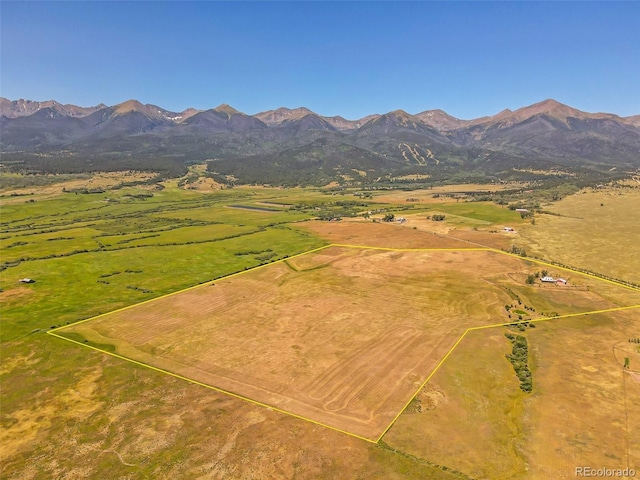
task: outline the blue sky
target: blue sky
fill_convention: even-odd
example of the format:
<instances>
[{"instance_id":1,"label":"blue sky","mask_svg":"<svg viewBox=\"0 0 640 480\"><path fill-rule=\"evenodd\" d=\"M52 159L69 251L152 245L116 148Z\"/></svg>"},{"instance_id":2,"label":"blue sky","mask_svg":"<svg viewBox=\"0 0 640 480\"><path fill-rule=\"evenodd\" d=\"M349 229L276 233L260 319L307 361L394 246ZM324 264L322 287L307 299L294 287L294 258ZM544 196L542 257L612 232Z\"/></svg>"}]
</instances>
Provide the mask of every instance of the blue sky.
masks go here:
<instances>
[{"instance_id":1,"label":"blue sky","mask_svg":"<svg viewBox=\"0 0 640 480\"><path fill-rule=\"evenodd\" d=\"M550 97L588 112L606 111L624 116L640 114L640 2L230 2L0 2L1 41L0 95L12 99L54 100L86 106L101 103L111 105L133 98L179 112L188 107L204 109L227 103L249 114L274 108L306 106L323 115L341 115L350 119L401 108L413 114L438 107L457 117L466 119L495 114L505 108L515 109Z\"/></svg>"}]
</instances>

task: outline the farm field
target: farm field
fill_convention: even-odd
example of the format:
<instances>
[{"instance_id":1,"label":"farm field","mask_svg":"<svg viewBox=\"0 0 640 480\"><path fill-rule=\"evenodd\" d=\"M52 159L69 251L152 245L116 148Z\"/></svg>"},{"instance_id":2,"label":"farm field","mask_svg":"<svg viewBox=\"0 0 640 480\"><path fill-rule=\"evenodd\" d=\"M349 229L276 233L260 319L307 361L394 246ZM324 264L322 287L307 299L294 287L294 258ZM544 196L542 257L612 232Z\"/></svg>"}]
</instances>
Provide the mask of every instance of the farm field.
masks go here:
<instances>
[{"instance_id":1,"label":"farm field","mask_svg":"<svg viewBox=\"0 0 640 480\"><path fill-rule=\"evenodd\" d=\"M331 243L342 244L381 247L410 248L452 248L457 249L474 248L475 246L460 240L439 235L432 231L422 231L397 224L374 223L360 219L346 219L340 222L309 222L302 224L300 228L322 238Z\"/></svg>"},{"instance_id":2,"label":"farm field","mask_svg":"<svg viewBox=\"0 0 640 480\"><path fill-rule=\"evenodd\" d=\"M620 442L619 389L613 368L630 356L631 368L624 378L628 401L638 403L629 380L639 378L635 349L623 336L639 337L637 309L586 315L580 313L640 305L640 293L598 279L497 252L472 251L478 244L507 249L525 238L511 211L500 206L431 198L433 191L386 192L369 200L327 189L284 189L247 186L214 190L206 184L194 189L175 180L146 185L146 176L125 174L5 178L0 186L0 301L2 305L1 354L0 477L9 479L102 478L106 471L113 478L345 478L425 479L512 478L561 478L574 463L602 450L604 466L625 458L637 466L637 411L627 406L629 448L626 454ZM263 399L272 409L45 334L53 328L66 326L73 339L88 344L112 354L116 348L168 363L161 365L207 376L195 361L216 365L214 383L225 377L230 391L240 384L249 400ZM527 330L534 390L524 394L505 355L510 349L505 326L469 331L441 365L441 358L469 327L520 320L556 314L578 316L540 322ZM166 323L155 322L145 330L115 330L104 320L98 331L74 331L108 318L125 327L135 321L123 314L186 294L182 304L161 311ZM339 376L359 379L348 385L390 394L357 398L337 409L317 392L343 393ZM526 285L527 274L543 270L569 279L569 287ZM374 222L346 215L380 209L410 219L406 224ZM579 401L595 407L595 420L583 428L575 423L582 415L571 405ZM171 314L182 311L202 320L188 327L172 324ZM223 292L222 297L207 296L213 315L198 307L198 292ZM518 236L490 233L513 219ZM377 443L379 436L417 391L421 391ZM425 219L427 215L446 212L448 226ZM407 194L430 199L422 205L406 206ZM294 403L317 423L290 415ZM324 214L343 216L342 222L313 220ZM404 355L385 355L384 351L401 350L403 341L410 348ZM383 249L452 249L456 251L396 251ZM451 187L447 191L471 191L473 186ZM68 192L96 187L103 193ZM331 243L384 248L349 248ZM309 255L294 256L320 247L327 247ZM215 334L209 343L196 336ZM423 390L419 386L437 368ZM26 276L36 283L17 283ZM383 360L396 361L394 371ZM253 210L261 206L278 212ZM247 306L246 297L258 299Z\"/></svg>"},{"instance_id":3,"label":"farm field","mask_svg":"<svg viewBox=\"0 0 640 480\"><path fill-rule=\"evenodd\" d=\"M435 186L425 190L403 191L401 190L381 193L374 195L374 201L383 203L396 204L406 204L409 199L418 204L434 204L451 203L453 199L449 196L460 196L465 194L465 192L476 192L499 191L516 188L522 188L524 184L516 182L497 185L491 184L466 184Z\"/></svg>"},{"instance_id":4,"label":"farm field","mask_svg":"<svg viewBox=\"0 0 640 480\"><path fill-rule=\"evenodd\" d=\"M638 433L640 422L640 383L636 372L640 369L640 354L636 351L623 353L631 344L627 340L638 333L638 309L544 321L522 333L528 339L534 391L528 395L517 388L518 380L505 356L512 348L504 334L511 332L507 327L470 331L427 386L419 395L417 404L402 415L383 439L390 447L449 466L474 478L508 479L513 478L575 478L576 466L593 465L611 469L637 468L640 463L640 445ZM624 356L630 356L631 368L624 370Z\"/></svg>"},{"instance_id":5,"label":"farm field","mask_svg":"<svg viewBox=\"0 0 640 480\"><path fill-rule=\"evenodd\" d=\"M55 334L146 364L372 441L377 441L436 365L466 329L508 321L504 306L514 297L528 310L514 312L536 318L535 310L556 316L625 306L624 297L640 304L640 293L625 291L619 299L605 288L598 294L598 279L574 278L572 287L528 286L520 277L533 268L530 262L493 251L410 251L363 248L329 247L249 272L56 330Z\"/></svg>"},{"instance_id":6,"label":"farm field","mask_svg":"<svg viewBox=\"0 0 640 480\"><path fill-rule=\"evenodd\" d=\"M365 442L127 362L78 347L45 334L50 329L150 299L331 243L308 228L320 208L334 209L333 203L350 197L312 189L239 188L205 193L178 188L178 181L164 181L162 190L148 185L119 186L132 178L126 173L100 186L107 190L101 194L63 193L63 189L87 188L94 184L86 176L19 177L26 187L4 187L0 192L2 270L0 274L0 299L2 311L0 382L3 390L0 414L0 477L13 479L99 477L107 471L115 478L134 477L272 478L276 477L335 478L338 473L352 477L453 479L461 476ZM270 213L225 208L228 204L258 203L309 204L309 211ZM218 235L223 230L243 230L244 235ZM32 277L37 283L20 284L18 278ZM394 233L386 235L386 242L393 244ZM198 236L195 242L187 231Z\"/></svg>"},{"instance_id":7,"label":"farm field","mask_svg":"<svg viewBox=\"0 0 640 480\"><path fill-rule=\"evenodd\" d=\"M557 215L537 215L535 225L529 225L520 229L521 242L531 254L580 268L586 269L638 284L640 284L640 256L638 252L637 240L640 236L640 189L637 185L622 187L589 188L543 208Z\"/></svg>"}]
</instances>

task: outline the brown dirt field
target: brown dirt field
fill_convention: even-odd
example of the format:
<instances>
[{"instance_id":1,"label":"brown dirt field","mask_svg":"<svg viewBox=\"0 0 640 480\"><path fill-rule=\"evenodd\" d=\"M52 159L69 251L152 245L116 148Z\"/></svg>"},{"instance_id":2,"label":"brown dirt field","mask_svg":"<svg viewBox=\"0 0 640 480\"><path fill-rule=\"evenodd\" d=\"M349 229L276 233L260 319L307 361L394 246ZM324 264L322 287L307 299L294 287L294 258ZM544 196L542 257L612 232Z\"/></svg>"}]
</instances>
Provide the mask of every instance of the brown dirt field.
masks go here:
<instances>
[{"instance_id":1,"label":"brown dirt field","mask_svg":"<svg viewBox=\"0 0 640 480\"><path fill-rule=\"evenodd\" d=\"M534 390L530 395L521 392L511 366L504 356L511 348L504 337L505 327L469 332L432 379L430 389L421 394L437 398L430 408L407 410L384 437L384 441L394 448L423 459L447 465L475 478L506 479L575 479L575 466L591 466L601 468L637 468L640 463L640 385L622 370L622 362L615 356L615 348L630 337L637 336L640 319L638 309L560 319L538 323L524 333L528 340Z\"/></svg>"},{"instance_id":2,"label":"brown dirt field","mask_svg":"<svg viewBox=\"0 0 640 480\"><path fill-rule=\"evenodd\" d=\"M61 330L79 334L93 343L115 345L119 354L324 424L372 440L377 439L438 362L466 328L508 321L503 306L511 300L506 286L515 290L519 286L507 274L526 267L524 260L492 252L439 251L411 252L332 247L316 252L130 308ZM526 303L538 307L545 299L562 313L612 307L617 305L587 290L536 289L531 287L519 293ZM478 271L500 275L499 281L479 277Z\"/></svg>"},{"instance_id":3,"label":"brown dirt field","mask_svg":"<svg viewBox=\"0 0 640 480\"><path fill-rule=\"evenodd\" d=\"M478 230L479 231L469 230L454 229L448 232L448 235L455 238L481 245L502 250L509 250L515 237L511 234L503 232L494 233Z\"/></svg>"},{"instance_id":4,"label":"brown dirt field","mask_svg":"<svg viewBox=\"0 0 640 480\"><path fill-rule=\"evenodd\" d=\"M332 243L367 246L397 248L470 248L477 247L466 242L445 237L429 232L414 229L409 225L402 225L395 223L376 223L360 219L350 219L337 222L313 221L297 224L301 228L306 229Z\"/></svg>"},{"instance_id":5,"label":"brown dirt field","mask_svg":"<svg viewBox=\"0 0 640 480\"><path fill-rule=\"evenodd\" d=\"M396 225L403 228L414 229L432 234L438 234L455 241L459 240L458 244L467 244L468 247L478 247L480 246L506 250L510 248L514 238L514 234L499 231L496 233L492 233L483 229L474 230L470 228L457 228L449 222L435 222L426 218L425 213L415 214L403 215L407 220L406 224ZM495 226L490 227L495 230Z\"/></svg>"}]
</instances>

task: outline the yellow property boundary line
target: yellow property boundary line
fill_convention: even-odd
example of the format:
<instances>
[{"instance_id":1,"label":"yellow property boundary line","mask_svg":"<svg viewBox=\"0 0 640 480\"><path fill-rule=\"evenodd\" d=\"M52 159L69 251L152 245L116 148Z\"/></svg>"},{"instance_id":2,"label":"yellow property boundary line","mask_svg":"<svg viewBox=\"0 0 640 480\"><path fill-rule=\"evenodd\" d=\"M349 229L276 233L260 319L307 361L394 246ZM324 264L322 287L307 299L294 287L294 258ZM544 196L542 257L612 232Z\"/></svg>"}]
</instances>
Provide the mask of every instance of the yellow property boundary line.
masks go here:
<instances>
[{"instance_id":1,"label":"yellow property boundary line","mask_svg":"<svg viewBox=\"0 0 640 480\"><path fill-rule=\"evenodd\" d=\"M562 315L550 317L540 317L535 319L481 326L468 328L464 332L436 366L394 419L376 441L377 444L382 438L391 428L400 416L426 385L433 376L438 370L453 351L468 333L472 331L520 324L525 323L534 323L571 317L584 316L595 314L624 310L640 308L640 304L631 306L619 307L608 309Z\"/></svg>"},{"instance_id":2,"label":"yellow property boundary line","mask_svg":"<svg viewBox=\"0 0 640 480\"><path fill-rule=\"evenodd\" d=\"M200 284L104 313L47 331L49 335L111 356L215 391L287 415L375 444L378 444L385 434L390 430L397 420L444 363L451 354L470 331L506 326L526 322L532 323L593 314L640 308L640 304L629 306L549 317L542 317L525 321L508 322L467 328L444 356L377 439L370 439L314 420L252 399L248 397L215 387L154 366L59 335L57 332L113 313L120 312L164 298L202 287L211 285L215 282L224 280L305 255L333 247L371 250L405 252L424 252L453 251L457 252L472 251L483 251L496 253L586 276L634 291L640 291L640 289L625 285L615 281L601 278L591 274L556 265L527 257L523 257L494 248L484 247L458 248L398 248L343 244L330 244L320 247L228 275Z\"/></svg>"},{"instance_id":3,"label":"yellow property boundary line","mask_svg":"<svg viewBox=\"0 0 640 480\"><path fill-rule=\"evenodd\" d=\"M241 400L284 414L327 428L373 443L377 442L350 432L344 431L340 429L291 412L280 409L274 406L257 401L245 396L238 394L210 385L195 380L136 360L131 359L115 353L106 351L96 347L65 337L59 335L53 331L49 331L48 334L91 349L149 369L189 382Z\"/></svg>"}]
</instances>

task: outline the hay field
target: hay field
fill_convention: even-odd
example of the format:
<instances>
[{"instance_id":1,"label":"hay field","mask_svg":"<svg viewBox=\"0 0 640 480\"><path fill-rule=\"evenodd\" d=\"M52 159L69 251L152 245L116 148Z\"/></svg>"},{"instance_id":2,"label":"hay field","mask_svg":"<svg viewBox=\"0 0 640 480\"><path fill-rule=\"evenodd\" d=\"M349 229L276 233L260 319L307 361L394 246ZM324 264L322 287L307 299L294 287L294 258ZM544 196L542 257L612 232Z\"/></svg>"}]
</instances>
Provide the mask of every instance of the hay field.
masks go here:
<instances>
[{"instance_id":1,"label":"hay field","mask_svg":"<svg viewBox=\"0 0 640 480\"><path fill-rule=\"evenodd\" d=\"M640 249L637 242L640 237L640 188L609 187L598 189L586 189L543 208L559 215L537 215L535 225L524 225L519 228L520 238L517 243L524 245L530 254L549 259L569 265L590 270L624 280L640 284Z\"/></svg>"},{"instance_id":2,"label":"hay field","mask_svg":"<svg viewBox=\"0 0 640 480\"><path fill-rule=\"evenodd\" d=\"M309 189L241 188L205 193L177 188L174 181L164 182L164 189L149 190L148 186L115 188L102 194L63 194L61 181L85 178L31 178L27 189L38 186L35 193L19 188L20 196L0 196L2 269L0 273L0 301L2 305L2 361L0 365L2 404L0 411L0 478L9 479L68 478L103 478L106 471L113 478L379 478L392 479L417 478L454 479L460 476L350 436L115 358L45 334L52 328L149 299L327 244L298 221L316 216L313 212L264 213L224 208L228 204L269 202L332 201L344 198ZM387 247L403 236L385 236ZM37 283L20 284L18 278L33 277Z\"/></svg>"},{"instance_id":3,"label":"hay field","mask_svg":"<svg viewBox=\"0 0 640 480\"><path fill-rule=\"evenodd\" d=\"M469 332L419 396L419 408L408 409L385 436L383 440L395 449L451 467L474 478L508 479L575 478L575 467L596 465L600 468L637 468L640 463L640 384L635 372L640 369L640 352L625 353L629 338L638 335L640 309L592 315L584 315L541 322L521 333L528 339L534 391L529 395L519 390L517 378L505 356L512 349L504 334L510 330L503 327ZM623 369L624 356L631 356L631 369Z\"/></svg>"},{"instance_id":4,"label":"hay field","mask_svg":"<svg viewBox=\"0 0 640 480\"><path fill-rule=\"evenodd\" d=\"M382 434L444 355L467 328L509 321L504 306L515 295L529 307L563 314L612 308L620 304L587 288L594 281L584 278L582 288L546 288L521 285L516 273L533 267L522 259L488 251L392 251L361 248L330 247L236 276L58 330L62 334L123 356L219 388L339 430L374 441Z\"/></svg>"},{"instance_id":5,"label":"hay field","mask_svg":"<svg viewBox=\"0 0 640 480\"><path fill-rule=\"evenodd\" d=\"M453 248L460 249L477 247L463 241L437 234L432 231L416 230L412 228L413 223L409 223L409 227L395 223L376 223L360 219L346 219L340 222L333 222L311 221L300 225L301 228L332 243L339 244L400 248Z\"/></svg>"},{"instance_id":6,"label":"hay field","mask_svg":"<svg viewBox=\"0 0 640 480\"><path fill-rule=\"evenodd\" d=\"M244 187L208 193L179 189L174 181L165 182L163 191L146 186L115 188L99 195L62 194L60 181L85 179L66 177L35 180L15 193L28 196L0 196L2 232L0 247L7 268L0 272L0 300L2 304L2 407L0 411L0 477L10 479L63 478L102 478L106 470L114 478L333 478L438 479L467 478L465 466L438 455L459 424L447 424L428 452L390 442L405 414L377 445L165 374L46 335L49 329L123 307L330 243L416 248L469 248L471 244L413 228L413 220L404 226L351 220L339 222L303 221L317 216L313 207L328 202L360 199L348 193L325 192L320 189L279 189ZM451 321L471 324L475 313L495 321L511 321L500 304L515 303L514 294L538 313L586 311L596 305L606 308L640 303L635 293L585 277L566 275L580 284L575 290L526 286L523 275L544 267L518 258L506 265L485 261L492 256L482 252L464 252L464 261L446 264L460 270L470 290L458 290L459 276L434 275L420 277L415 283L433 282L425 289L411 290L416 298L440 299L436 306L448 305L450 315L433 316L436 331ZM504 422L499 415L512 405L503 399L521 391L507 361L503 369L508 391L500 390L502 383L490 384L479 394L470 388L458 411L478 405L466 419L493 408L479 428L460 421L459 443L474 442L478 453L457 451L490 465L483 472L515 472L523 460L505 461L506 469L498 468L490 448L508 445L518 418ZM481 342L470 346L462 362L454 357L478 331L469 333L435 375L449 365L460 371L458 381L479 382L489 376L485 354L495 353L502 362L509 345L501 342L498 350ZM360 351L355 344L377 346L357 335L339 356L324 349L327 368L302 364L309 354L282 356L302 377L334 368L335 375L356 373ZM341 267L340 261L305 256L246 273L250 275L284 265L292 275L317 274ZM491 209L473 212L447 211L447 217L479 230L455 230L455 235L493 246L475 235L492 235L477 220ZM225 208L231 204L259 205L264 202L310 204L306 210L269 213ZM555 438L555 431L544 431L544 421L571 433L561 414L544 407L550 416L524 431L540 435L537 446ZM594 355L614 355L620 363L629 355L634 369L633 346L620 341L610 349L594 343ZM555 478L542 467L559 459L542 448L539 454L523 461L539 464L526 478ZM327 300L302 304L292 298L295 315L333 313ZM421 409L441 400L435 376L427 386ZM278 362L265 356L268 365L259 371L268 381L277 376ZM422 428L437 428L437 423L416 422L415 442L427 441ZM393 331L395 346L417 333L409 328ZM368 300L351 294L347 307L357 313ZM618 429L605 424L606 413L595 428L604 435L617 435ZM586 330L579 345L568 351L591 350L592 341ZM381 267L367 274L382 285L389 270ZM544 394L544 401L551 406L564 383ZM359 274L363 267L352 262L345 279ZM346 342L344 321L331 334ZM637 323L636 311L613 315ZM406 199L398 199L398 214L405 216ZM249 319L240 319L236 327L254 328ZM338 369L338 360L350 360L351 369ZM33 285L17 283L23 276L37 279ZM387 388L391 377L379 375L381 388ZM593 391L593 405L606 401L596 395L597 382ZM234 330L228 322L220 326L222 334ZM640 420L628 410L630 422L638 426ZM441 207L425 205L425 216ZM251 349L256 333L247 337L246 346ZM215 290L227 280L215 280L210 290ZM558 356L565 350L562 337L557 346ZM534 389L541 384L534 366ZM226 345L219 339L215 346L220 352ZM639 435L630 428L630 444ZM479 433L471 440L464 429ZM637 379L640 375L635 369L627 378ZM318 321L315 332L322 333L323 323ZM382 302L376 298L370 304L377 308ZM569 399L558 404L571 409ZM360 330L368 335L370 322ZM419 410L413 401L408 410ZM489 442L488 432L498 436Z\"/></svg>"}]
</instances>

